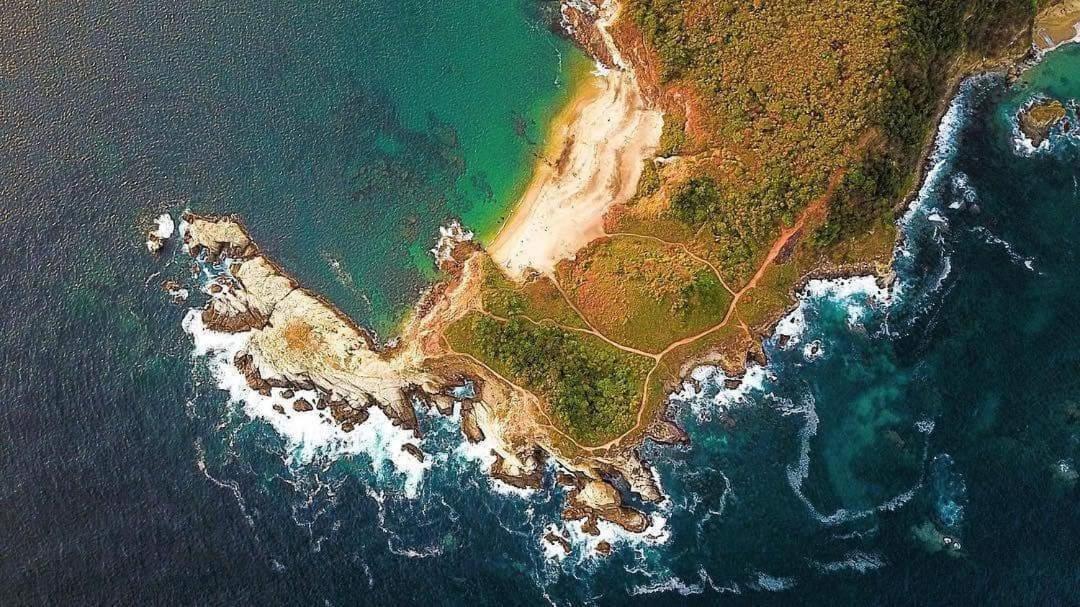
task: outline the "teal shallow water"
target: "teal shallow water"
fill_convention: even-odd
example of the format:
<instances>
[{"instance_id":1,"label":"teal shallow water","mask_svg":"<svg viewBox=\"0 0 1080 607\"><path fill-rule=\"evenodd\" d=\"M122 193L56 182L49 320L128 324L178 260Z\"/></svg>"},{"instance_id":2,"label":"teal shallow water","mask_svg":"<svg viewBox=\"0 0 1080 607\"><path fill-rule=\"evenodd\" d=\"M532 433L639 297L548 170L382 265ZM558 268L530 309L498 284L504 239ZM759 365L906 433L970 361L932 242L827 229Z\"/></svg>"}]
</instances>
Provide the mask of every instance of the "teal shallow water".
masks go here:
<instances>
[{"instance_id":1,"label":"teal shallow water","mask_svg":"<svg viewBox=\"0 0 1080 607\"><path fill-rule=\"evenodd\" d=\"M355 315L386 329L425 281L411 253L449 216L497 218L506 208L475 192L516 187L550 108L536 99L558 100L570 50L543 28L543 4L466 4L453 16L469 23L429 23L422 14L447 16L448 8L408 2L383 15L377 5L320 3L300 5L144 6L125 11L51 6L2 12L1 62L0 234L8 245L0 259L0 292L7 307L0 321L0 473L0 591L10 604L544 604L1073 605L1080 591L1077 467L1080 462L1080 307L1080 146L1075 132L1056 134L1046 150L1030 153L1014 141L1014 112L1037 95L1080 98L1080 45L1059 50L1014 87L989 77L964 87L920 203L904 222L905 246L896 260L901 289L885 303L867 283L821 286L782 329L798 336L786 349L770 339L768 368L755 370L743 390L726 391L715 376L676 398L675 411L693 439L692 448L645 447L671 499L651 513L666 520L654 538L618 538L611 559L593 559L577 537L574 554L562 561L547 559L539 538L560 513L558 489L523 497L493 490L475 454L463 454L453 422L422 416L431 463L411 497L389 446L376 442L304 461L288 438L225 397L207 357L192 358L192 339L180 329L186 307L171 305L157 287L162 278L187 274L181 257L153 261L142 251L142 229L159 211L187 207L244 212L262 243L286 266ZM525 45L497 74L533 73L538 90L502 95L507 83L489 86L491 127L463 104L467 67L484 63L459 45L487 50L490 40ZM506 155L492 137L525 159L509 174L490 168ZM433 74L454 76L436 89L403 92ZM411 38L437 59L401 55ZM531 111L537 124L521 138L517 114ZM360 78L365 70L399 64L393 76ZM484 39L481 17L504 28Z\"/></svg>"},{"instance_id":2,"label":"teal shallow water","mask_svg":"<svg viewBox=\"0 0 1080 607\"><path fill-rule=\"evenodd\" d=\"M7 130L25 146L16 153L26 163L58 161L62 166L9 166L3 178L11 184L25 179L19 171L42 172L38 179L77 166L109 200L88 200L100 212L123 211L115 228L135 232L158 210L239 213L247 220L257 240L306 284L326 294L357 319L387 334L435 271L427 250L436 242L438 226L456 218L481 236L490 235L511 207L531 173L550 118L563 106L590 65L583 54L549 29L557 16L555 3L530 0L442 2L427 0L392 2L330 0L315 2L137 4L120 12L94 3L79 7L39 6L13 11L3 18L11 62L2 91L13 118Z\"/></svg>"}]
</instances>

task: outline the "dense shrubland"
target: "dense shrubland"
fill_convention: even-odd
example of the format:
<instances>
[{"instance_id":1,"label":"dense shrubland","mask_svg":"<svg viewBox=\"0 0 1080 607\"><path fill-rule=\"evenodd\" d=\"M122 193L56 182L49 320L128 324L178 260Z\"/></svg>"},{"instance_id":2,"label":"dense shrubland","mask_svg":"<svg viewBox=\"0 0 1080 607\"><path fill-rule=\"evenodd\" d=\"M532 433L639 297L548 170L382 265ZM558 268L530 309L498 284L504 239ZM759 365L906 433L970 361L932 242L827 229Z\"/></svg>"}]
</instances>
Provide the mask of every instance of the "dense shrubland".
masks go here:
<instances>
[{"instance_id":1,"label":"dense shrubland","mask_svg":"<svg viewBox=\"0 0 1080 607\"><path fill-rule=\"evenodd\" d=\"M665 130L662 153L693 155L707 150L716 161L699 167L671 196L672 213L679 221L711 231L716 262L735 275L745 274L779 230L816 198L828 193L828 221L815 233L815 241L824 246L892 217L887 213L913 181L919 154L957 58L996 55L1026 29L1037 6L1030 0L627 0L628 12L654 53L662 89L688 91L698 114L683 135L678 103L667 109L672 126ZM844 173L829 192L830 179L837 170Z\"/></svg>"},{"instance_id":2,"label":"dense shrubland","mask_svg":"<svg viewBox=\"0 0 1080 607\"><path fill-rule=\"evenodd\" d=\"M652 361L613 348L595 337L546 324L539 324L515 316L507 322L474 312L451 328L449 336L455 348L483 360L517 384L544 397L560 427L576 440L595 444L618 436L633 426L640 402L643 380Z\"/></svg>"}]
</instances>

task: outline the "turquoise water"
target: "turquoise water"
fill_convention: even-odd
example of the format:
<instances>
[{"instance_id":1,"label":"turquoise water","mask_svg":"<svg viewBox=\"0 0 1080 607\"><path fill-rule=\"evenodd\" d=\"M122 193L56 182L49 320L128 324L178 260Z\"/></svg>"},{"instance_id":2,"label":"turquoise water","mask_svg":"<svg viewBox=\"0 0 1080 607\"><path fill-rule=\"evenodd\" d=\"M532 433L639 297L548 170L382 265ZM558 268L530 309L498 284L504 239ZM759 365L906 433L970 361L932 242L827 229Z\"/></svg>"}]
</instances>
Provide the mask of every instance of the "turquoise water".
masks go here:
<instances>
[{"instance_id":1,"label":"turquoise water","mask_svg":"<svg viewBox=\"0 0 1080 607\"><path fill-rule=\"evenodd\" d=\"M121 11L94 2L77 8L46 5L20 8L2 17L11 67L4 81L5 103L15 114L6 131L29 148L17 154L24 163L57 162L58 167L6 167L5 182L24 181L19 171L83 171L88 184L101 191L86 202L102 213L118 210L116 229L135 232L159 211L234 212L244 216L259 242L305 283L330 296L357 319L387 334L435 271L427 251L434 243L439 225L458 218L482 236L491 235L528 180L548 123L590 67L585 55L549 30L557 16L555 3L530 0L441 2L432 0L138 4Z\"/></svg>"},{"instance_id":2,"label":"turquoise water","mask_svg":"<svg viewBox=\"0 0 1080 607\"><path fill-rule=\"evenodd\" d=\"M371 5L318 3L280 4L64 8L53 4L0 12L0 135L0 232L7 246L0 258L0 535L0 595L10 604L544 604L1073 605L1080 593L1077 467L1080 463L1079 221L1080 141L1074 128L1033 153L1013 141L1016 109L1041 94L1080 100L1080 47L1062 48L1013 87L995 78L972 79L953 104L927 186L904 222L897 285L887 296L866 281L815 285L797 314L781 325L792 343L767 342L770 363L733 391L702 369L700 392L687 389L674 398L674 412L692 437L691 448L645 447L671 499L650 511L657 526L647 537L616 536L613 557L597 560L577 535L571 557L550 560L539 538L560 513L558 488L524 497L490 485L481 454L464 452L454 421L421 415L429 470L404 469L385 424L354 445L300 444L215 386L222 378L211 356L192 357L192 338L180 328L188 306L171 304L157 286L167 276L186 280L187 262L169 252L156 262L142 250L142 231L158 212L183 208L240 211L275 258L357 316L385 329L425 282L415 255L449 216L497 219L506 208L476 192L517 187L551 106L566 91L573 51L546 30L548 4L395 5L393 18ZM491 126L467 105L469 67L499 64L503 79L473 101L486 106ZM412 39L438 58L402 56ZM507 173L492 167L516 154L523 164ZM520 138L518 112L536 120ZM534 89L510 93L520 76Z\"/></svg>"}]
</instances>

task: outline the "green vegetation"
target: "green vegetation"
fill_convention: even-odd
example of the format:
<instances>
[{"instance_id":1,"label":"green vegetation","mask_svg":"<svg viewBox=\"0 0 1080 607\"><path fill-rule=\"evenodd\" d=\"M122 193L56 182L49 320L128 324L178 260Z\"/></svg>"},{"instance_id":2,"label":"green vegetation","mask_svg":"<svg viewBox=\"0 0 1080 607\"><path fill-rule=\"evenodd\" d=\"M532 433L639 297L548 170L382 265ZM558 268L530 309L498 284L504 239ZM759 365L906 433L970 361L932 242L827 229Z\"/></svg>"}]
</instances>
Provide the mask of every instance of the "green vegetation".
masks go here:
<instances>
[{"instance_id":1,"label":"green vegetation","mask_svg":"<svg viewBox=\"0 0 1080 607\"><path fill-rule=\"evenodd\" d=\"M695 164L686 185L671 198L672 214L685 224L709 230L710 258L734 279L745 278L776 236L780 224L789 223L813 200L829 192L827 219L812 241L824 247L890 220L890 210L912 183L923 143L928 139L934 113L961 56L969 58L966 64L1000 55L1010 43L1024 51L1028 40L1019 34L1029 25L1035 9L1031 0L739 0L627 0L628 12L653 52L662 86L692 91L686 98L696 107L694 132L684 132L685 124L666 124L661 149L711 150L710 157ZM830 193L830 179L838 173L844 176ZM684 112L676 106L668 118Z\"/></svg>"},{"instance_id":2,"label":"green vegetation","mask_svg":"<svg viewBox=\"0 0 1080 607\"><path fill-rule=\"evenodd\" d=\"M651 159L646 159L643 163L642 172L640 177L636 194L639 197L646 197L655 194L661 188L661 179L655 162Z\"/></svg>"},{"instance_id":3,"label":"green vegetation","mask_svg":"<svg viewBox=\"0 0 1080 607\"><path fill-rule=\"evenodd\" d=\"M518 318L504 322L475 311L450 327L446 335L454 349L472 355L515 383L541 396L547 401L558 424L574 439L592 445L599 444L616 437L633 427L640 402L644 378L652 364L651 360L619 350L596 337Z\"/></svg>"},{"instance_id":4,"label":"green vegetation","mask_svg":"<svg viewBox=\"0 0 1080 607\"><path fill-rule=\"evenodd\" d=\"M660 81L647 83L667 113L657 155L680 155L662 167L647 161L634 200L607 215L612 237L596 241L557 267L557 285L549 277L536 277L516 286L488 260L481 294L484 312L472 312L445 333L454 349L472 356L548 403L554 424L575 440L596 446L633 429L644 394L646 420L662 408L667 382L675 381L686 362L708 356L731 371L742 369L746 355L761 356L760 337L792 303L792 290L809 271L887 259L894 241L892 208L915 182L919 159L952 78L982 62L1027 49L1026 30L1037 5L1027 0L624 0L631 24L617 36L622 40L644 40L648 66L639 73ZM771 265L757 272L784 227L797 225ZM622 348L657 354L687 337L694 337L655 361ZM722 325L734 298L729 288L742 294L727 323Z\"/></svg>"},{"instance_id":5,"label":"green vegetation","mask_svg":"<svg viewBox=\"0 0 1080 607\"><path fill-rule=\"evenodd\" d=\"M673 341L699 333L723 319L732 299L731 294L707 265L691 257L680 247L645 239L623 236L595 242L579 253L577 263L560 265L558 279L576 306L596 330L620 344L652 353L659 353Z\"/></svg>"},{"instance_id":6,"label":"green vegetation","mask_svg":"<svg viewBox=\"0 0 1080 607\"><path fill-rule=\"evenodd\" d=\"M509 280L490 258L485 257L483 269L484 277L482 289L483 304L486 310L492 314L505 318L517 316L524 316L534 321L549 320L557 324L573 328L586 328L585 324L577 313L571 308L550 278L543 276L534 277L520 286Z\"/></svg>"},{"instance_id":7,"label":"green vegetation","mask_svg":"<svg viewBox=\"0 0 1080 607\"><path fill-rule=\"evenodd\" d=\"M663 125L656 155L660 157L672 156L678 154L687 143L687 135L681 122L674 120L666 120Z\"/></svg>"}]
</instances>

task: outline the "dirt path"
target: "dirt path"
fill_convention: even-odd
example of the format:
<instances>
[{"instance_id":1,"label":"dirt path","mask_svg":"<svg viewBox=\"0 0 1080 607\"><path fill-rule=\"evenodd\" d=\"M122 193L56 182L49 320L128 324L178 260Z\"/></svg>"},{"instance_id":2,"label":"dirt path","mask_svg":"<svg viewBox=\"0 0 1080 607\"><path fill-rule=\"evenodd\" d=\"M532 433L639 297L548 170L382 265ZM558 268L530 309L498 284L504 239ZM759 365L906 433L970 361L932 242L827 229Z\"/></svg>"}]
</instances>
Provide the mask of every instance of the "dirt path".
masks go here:
<instances>
[{"instance_id":1,"label":"dirt path","mask_svg":"<svg viewBox=\"0 0 1080 607\"><path fill-rule=\"evenodd\" d=\"M727 285L718 269L709 261L695 254L683 243L669 241L653 236L649 236L628 232L623 232L609 233L605 232L605 235L611 237L629 237L652 241L682 249L688 256L697 261L708 266L713 272L722 286L730 293L734 295L735 292Z\"/></svg>"},{"instance_id":2,"label":"dirt path","mask_svg":"<svg viewBox=\"0 0 1080 607\"><path fill-rule=\"evenodd\" d=\"M628 436L642 429L648 402L649 386L664 357L676 349L693 343L725 327L736 315L737 306L744 295L756 287L765 274L795 236L803 230L809 218L824 211L825 205L840 179L834 178L828 191L804 210L794 225L783 230L750 280L738 292L732 292L720 276L718 269L708 261L695 255L679 243L673 243L654 237L628 233L607 234L613 237L635 237L682 247L687 254L710 267L733 297L723 318L720 322L697 334L671 343L659 353L653 354L617 343L595 328L572 301L556 278L552 281L565 301L589 329L584 329L566 326L551 320L552 324L563 329L592 335L621 350L652 359L656 362L646 375L642 388L642 393L634 426L619 436L601 445L583 446L559 428L541 405L536 406L547 423L540 425L551 430L586 452L606 450L616 446ZM445 342L446 351L466 358L486 369L496 377L515 389L531 392L511 381L471 355L455 351ZM503 322L510 320L491 313L481 307L479 312ZM537 325L542 323L524 315L519 315ZM749 328L740 318L739 322L743 329L749 333Z\"/></svg>"},{"instance_id":3,"label":"dirt path","mask_svg":"<svg viewBox=\"0 0 1080 607\"><path fill-rule=\"evenodd\" d=\"M735 314L740 299L749 291L755 288L768 269L788 244L792 238L802 230L810 216L823 210L831 192L831 187L829 192L816 200L800 215L797 222L791 227L782 231L780 236L774 243L768 254L752 278L743 288L736 292L722 321L698 334L674 342L660 352L656 359L657 363L647 375L643 387L643 391L636 422L633 428L616 438L599 446L587 448L588 451L607 449L615 446L632 433L639 430L644 420L650 385L654 374L659 367L663 357L675 349L692 343L725 327Z\"/></svg>"}]
</instances>

